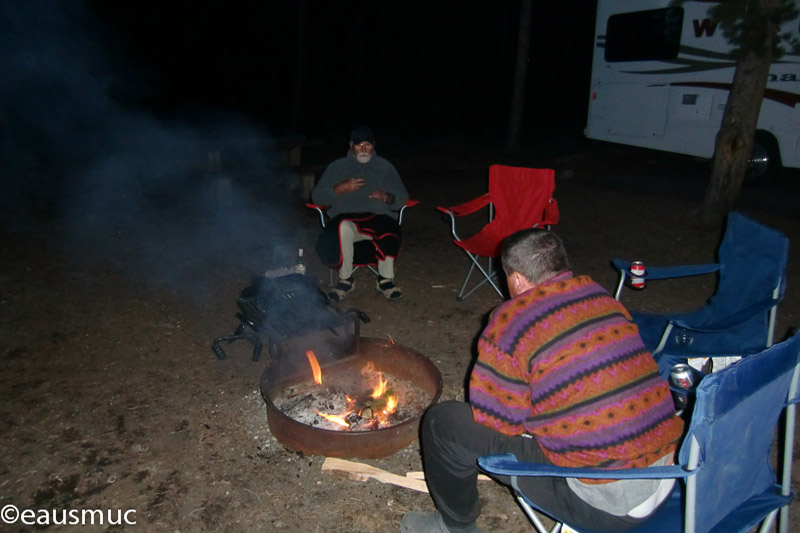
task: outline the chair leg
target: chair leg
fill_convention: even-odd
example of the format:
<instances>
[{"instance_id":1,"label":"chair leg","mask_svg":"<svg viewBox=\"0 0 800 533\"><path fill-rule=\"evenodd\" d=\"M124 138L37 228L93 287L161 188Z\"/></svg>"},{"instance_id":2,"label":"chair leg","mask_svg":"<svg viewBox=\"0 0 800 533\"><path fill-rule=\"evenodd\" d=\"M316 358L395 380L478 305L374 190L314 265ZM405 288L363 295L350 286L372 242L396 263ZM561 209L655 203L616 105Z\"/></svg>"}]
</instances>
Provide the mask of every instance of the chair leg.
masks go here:
<instances>
[{"instance_id":1,"label":"chair leg","mask_svg":"<svg viewBox=\"0 0 800 533\"><path fill-rule=\"evenodd\" d=\"M520 495L517 498L519 504L531 522L539 533L548 533L549 530L545 527L543 523L539 518L534 511ZM553 529L551 533L560 530L556 525Z\"/></svg>"},{"instance_id":2,"label":"chair leg","mask_svg":"<svg viewBox=\"0 0 800 533\"><path fill-rule=\"evenodd\" d=\"M669 336L673 329L673 323L668 323L663 333L659 343L655 350L653 351L652 355L656 355L662 351L665 347L668 340Z\"/></svg>"},{"instance_id":3,"label":"chair leg","mask_svg":"<svg viewBox=\"0 0 800 533\"><path fill-rule=\"evenodd\" d=\"M503 293L494 280L497 275L497 271L492 268L492 259L489 258L488 272L479 262L480 256L474 256L468 252L465 251L470 258L472 264L463 283L456 300L462 301L484 284L488 282L502 299L504 297ZM468 282L473 272L476 267L483 274L484 279L479 282L468 291L465 293Z\"/></svg>"},{"instance_id":4,"label":"chair leg","mask_svg":"<svg viewBox=\"0 0 800 533\"><path fill-rule=\"evenodd\" d=\"M785 410L784 444L781 477L781 493L788 496L791 492L791 478L793 463L794 438L796 422L796 404L789 404ZM779 514L778 529L779 533L787 533L789 525L789 505L780 508ZM789 395L790 400L796 398L800 379L798 372L799 368L796 368L792 378Z\"/></svg>"},{"instance_id":5,"label":"chair leg","mask_svg":"<svg viewBox=\"0 0 800 533\"><path fill-rule=\"evenodd\" d=\"M531 505L526 500L522 494L518 484L518 480L517 476L511 476L511 484L516 496L517 501L523 511L539 533L557 533L561 531L562 524L556 521L552 529L548 530Z\"/></svg>"},{"instance_id":6,"label":"chair leg","mask_svg":"<svg viewBox=\"0 0 800 533\"><path fill-rule=\"evenodd\" d=\"M622 288L623 288L626 277L626 276L625 272L620 272L620 275L617 287L614 296L614 298L618 301L620 300L620 296Z\"/></svg>"},{"instance_id":7,"label":"chair leg","mask_svg":"<svg viewBox=\"0 0 800 533\"><path fill-rule=\"evenodd\" d=\"M774 341L774 330L776 318L777 310L777 303L769 310L768 319L768 325L767 342L766 346L771 347ZM780 292L780 281L778 285L773 291L772 297L776 302L778 301Z\"/></svg>"},{"instance_id":8,"label":"chair leg","mask_svg":"<svg viewBox=\"0 0 800 533\"><path fill-rule=\"evenodd\" d=\"M459 301L464 299L464 292L466 288L467 284L474 269L475 264L472 264L469 269L458 295L457 298Z\"/></svg>"}]
</instances>

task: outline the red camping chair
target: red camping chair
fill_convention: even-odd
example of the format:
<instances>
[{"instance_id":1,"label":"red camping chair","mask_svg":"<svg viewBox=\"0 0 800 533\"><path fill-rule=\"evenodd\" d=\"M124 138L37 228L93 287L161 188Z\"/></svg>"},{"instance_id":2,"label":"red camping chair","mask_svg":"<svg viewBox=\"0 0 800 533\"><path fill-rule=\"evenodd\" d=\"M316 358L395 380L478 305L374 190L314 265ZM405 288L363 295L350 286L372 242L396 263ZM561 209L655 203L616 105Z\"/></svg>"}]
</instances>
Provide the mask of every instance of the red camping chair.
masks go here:
<instances>
[{"instance_id":1,"label":"red camping chair","mask_svg":"<svg viewBox=\"0 0 800 533\"><path fill-rule=\"evenodd\" d=\"M477 198L453 207L437 207L438 210L450 216L454 243L466 252L472 263L457 298L463 300L487 281L502 298L503 293L497 284L498 269L493 266L494 259L499 257L501 243L504 238L522 229L538 227L549 227L557 223L559 218L558 205L553 196L555 185L555 172L551 169L536 169L498 165L492 165L489 169L489 192ZM489 222L476 234L468 238L461 238L456 231L455 218L474 213L487 205L489 209ZM476 268L483 274L484 278L465 293L471 275ZM484 268L479 261L480 257L488 258L488 267Z\"/></svg>"},{"instance_id":2,"label":"red camping chair","mask_svg":"<svg viewBox=\"0 0 800 533\"><path fill-rule=\"evenodd\" d=\"M328 206L320 205L306 202L305 207L316 210L319 216L320 224L324 229L328 221L327 212ZM402 225L404 212L408 207L412 207L419 204L419 200L408 199L398 212L398 224ZM374 268L375 263L358 263L357 260L354 264L354 271L360 267L365 266L378 277L379 275L378 271ZM331 284L333 284L333 270L331 270Z\"/></svg>"}]
</instances>

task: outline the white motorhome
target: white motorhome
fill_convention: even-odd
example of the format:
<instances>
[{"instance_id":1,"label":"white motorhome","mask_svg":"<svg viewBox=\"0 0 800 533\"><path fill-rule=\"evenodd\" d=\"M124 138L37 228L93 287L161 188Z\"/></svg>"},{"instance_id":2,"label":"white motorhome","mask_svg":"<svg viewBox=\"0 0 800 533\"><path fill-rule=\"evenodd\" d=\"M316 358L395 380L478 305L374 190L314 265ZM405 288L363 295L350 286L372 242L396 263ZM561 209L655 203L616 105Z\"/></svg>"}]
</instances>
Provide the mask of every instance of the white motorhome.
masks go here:
<instances>
[{"instance_id":1,"label":"white motorhome","mask_svg":"<svg viewBox=\"0 0 800 533\"><path fill-rule=\"evenodd\" d=\"M727 100L735 67L730 45L708 13L711 1L688 1L675 6L671 0L598 0L589 108L585 135L589 138L703 157L712 157L716 137ZM754 178L774 171L782 166L800 168L800 55L786 54L772 64L758 122L750 174ZM800 22L796 18L780 30L800 39Z\"/></svg>"}]
</instances>

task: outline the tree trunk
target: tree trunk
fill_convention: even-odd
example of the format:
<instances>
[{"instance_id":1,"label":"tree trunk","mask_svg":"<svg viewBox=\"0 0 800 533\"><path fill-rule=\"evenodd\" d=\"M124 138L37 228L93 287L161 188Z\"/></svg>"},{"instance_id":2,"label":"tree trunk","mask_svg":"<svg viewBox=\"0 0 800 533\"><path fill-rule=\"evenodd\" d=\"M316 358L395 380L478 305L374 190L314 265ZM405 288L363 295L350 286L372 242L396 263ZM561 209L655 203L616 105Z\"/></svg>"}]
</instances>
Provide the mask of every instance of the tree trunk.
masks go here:
<instances>
[{"instance_id":1,"label":"tree trunk","mask_svg":"<svg viewBox=\"0 0 800 533\"><path fill-rule=\"evenodd\" d=\"M522 119L523 114L527 67L529 50L531 14L532 10L532 0L521 0L520 20L519 27L517 53L513 91L510 112L509 124L505 152L513 152L519 150Z\"/></svg>"},{"instance_id":2,"label":"tree trunk","mask_svg":"<svg viewBox=\"0 0 800 533\"><path fill-rule=\"evenodd\" d=\"M769 15L777 8L777 0L757 0L750 5L754 12L746 16L746 42L759 43L754 47L748 47L737 60L732 85L723 115L721 126L716 138L712 170L700 217L703 224L715 224L734 208L740 193L752 151L757 122L773 56L773 45L777 35L778 27Z\"/></svg>"}]
</instances>

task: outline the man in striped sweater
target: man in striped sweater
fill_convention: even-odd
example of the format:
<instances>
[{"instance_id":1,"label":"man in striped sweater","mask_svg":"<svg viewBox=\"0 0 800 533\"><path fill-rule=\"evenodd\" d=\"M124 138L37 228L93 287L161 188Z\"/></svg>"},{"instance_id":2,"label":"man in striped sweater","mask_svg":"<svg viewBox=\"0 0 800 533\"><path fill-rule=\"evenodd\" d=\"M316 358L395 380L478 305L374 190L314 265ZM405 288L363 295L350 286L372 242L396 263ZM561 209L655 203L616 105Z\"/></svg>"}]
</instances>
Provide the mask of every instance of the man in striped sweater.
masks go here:
<instances>
[{"instance_id":1,"label":"man in striped sweater","mask_svg":"<svg viewBox=\"0 0 800 533\"><path fill-rule=\"evenodd\" d=\"M672 464L684 425L676 414L667 382L660 377L656 363L645 347L627 310L589 277L572 275L562 241L552 232L534 229L518 232L505 241L501 258L511 298L494 310L478 344L479 355L470 377L469 403L453 401L439 403L427 412L422 422L421 441L427 484L437 510L432 513L409 512L402 521L402 531L482 531L474 524L480 512L477 484L477 457L512 452L522 461L579 467L629 468ZM606 481L532 477L519 480L523 492L539 506L565 518L575 526L601 530L623 530L644 520L667 498L675 480L630 480Z\"/></svg>"}]
</instances>

